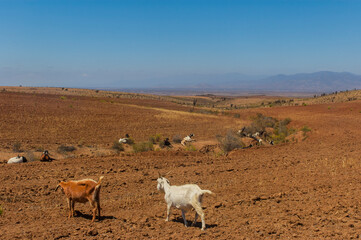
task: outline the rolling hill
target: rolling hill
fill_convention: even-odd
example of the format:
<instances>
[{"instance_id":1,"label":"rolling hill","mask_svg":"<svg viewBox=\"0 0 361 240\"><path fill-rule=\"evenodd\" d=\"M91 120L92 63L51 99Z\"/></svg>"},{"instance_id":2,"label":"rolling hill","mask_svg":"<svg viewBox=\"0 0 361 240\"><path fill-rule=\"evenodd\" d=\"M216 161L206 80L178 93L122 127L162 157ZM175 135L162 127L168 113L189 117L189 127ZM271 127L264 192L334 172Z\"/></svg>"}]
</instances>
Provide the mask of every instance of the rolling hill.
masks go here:
<instances>
[{"instance_id":1,"label":"rolling hill","mask_svg":"<svg viewBox=\"0 0 361 240\"><path fill-rule=\"evenodd\" d=\"M342 72L320 71L321 72L307 73L301 73L290 75L281 74L267 77L261 76L251 76L238 73L216 74L202 74L170 76L165 78L151 80L152 86L144 86L144 87L168 89L166 88L179 89L179 88L193 90L214 90L214 89L226 91L232 90L247 91L273 91L280 92L284 91L291 92L308 92L317 93L349 90L356 89L361 89L361 76L347 72Z\"/></svg>"}]
</instances>

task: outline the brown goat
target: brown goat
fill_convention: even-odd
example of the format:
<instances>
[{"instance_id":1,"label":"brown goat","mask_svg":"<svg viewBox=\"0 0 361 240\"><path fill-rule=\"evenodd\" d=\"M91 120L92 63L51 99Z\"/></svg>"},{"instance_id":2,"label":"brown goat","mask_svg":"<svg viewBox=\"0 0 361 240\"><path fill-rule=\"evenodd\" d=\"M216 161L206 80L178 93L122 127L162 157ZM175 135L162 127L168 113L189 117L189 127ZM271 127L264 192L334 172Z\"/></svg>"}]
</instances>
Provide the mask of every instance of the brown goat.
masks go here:
<instances>
[{"instance_id":1,"label":"brown goat","mask_svg":"<svg viewBox=\"0 0 361 240\"><path fill-rule=\"evenodd\" d=\"M93 208L93 216L92 221L93 223L96 217L96 212L98 209L98 218L100 221L100 201L99 197L101 184L101 180L104 179L102 175L97 182L91 179L85 179L77 181L71 181L65 182L61 181L56 187L55 191L60 187L61 187L66 196L68 204L69 210L69 218L74 217L74 208L75 202L86 203L88 200Z\"/></svg>"}]
</instances>

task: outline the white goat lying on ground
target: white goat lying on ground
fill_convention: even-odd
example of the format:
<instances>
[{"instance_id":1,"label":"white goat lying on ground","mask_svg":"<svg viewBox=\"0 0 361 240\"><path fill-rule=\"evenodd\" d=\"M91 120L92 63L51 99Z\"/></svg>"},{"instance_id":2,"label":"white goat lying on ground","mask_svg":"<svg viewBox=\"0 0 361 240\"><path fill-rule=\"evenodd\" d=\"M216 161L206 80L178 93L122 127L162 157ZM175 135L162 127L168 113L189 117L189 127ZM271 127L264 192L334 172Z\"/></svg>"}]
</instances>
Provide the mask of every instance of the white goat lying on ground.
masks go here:
<instances>
[{"instance_id":1,"label":"white goat lying on ground","mask_svg":"<svg viewBox=\"0 0 361 240\"><path fill-rule=\"evenodd\" d=\"M185 146L187 144L185 143L196 141L193 139L194 135L192 132L191 134L187 136L184 138L183 139L181 142L181 145Z\"/></svg>"},{"instance_id":2,"label":"white goat lying on ground","mask_svg":"<svg viewBox=\"0 0 361 240\"><path fill-rule=\"evenodd\" d=\"M210 194L214 194L209 190L202 190L198 185L194 184L189 184L178 186L170 186L169 180L163 177L159 176L157 180L158 184L157 189L165 193L165 200L167 204L167 214L166 221L169 221L170 211L171 207L175 207L181 210L184 223L187 228L187 222L185 217L185 213L193 208L194 208L196 212L194 221L192 226L196 224L197 217L200 216L202 221L202 229L200 230L205 230L205 223L204 214L201 206L203 194L207 193Z\"/></svg>"},{"instance_id":3,"label":"white goat lying on ground","mask_svg":"<svg viewBox=\"0 0 361 240\"><path fill-rule=\"evenodd\" d=\"M100 202L99 198L101 183L103 176L101 176L98 182L91 179L85 179L77 181L71 181L65 182L61 181L56 187L55 191L60 187L61 187L67 198L68 205L69 209L69 218L74 217L74 208L75 202L86 203L88 200L93 208L93 215L92 222L94 222L96 215L96 210L98 210L98 218L100 221Z\"/></svg>"},{"instance_id":4,"label":"white goat lying on ground","mask_svg":"<svg viewBox=\"0 0 361 240\"><path fill-rule=\"evenodd\" d=\"M128 133L127 135L126 133L125 138L121 138L119 139L119 143L127 143L130 137Z\"/></svg>"},{"instance_id":5,"label":"white goat lying on ground","mask_svg":"<svg viewBox=\"0 0 361 240\"><path fill-rule=\"evenodd\" d=\"M22 156L21 158L19 155L16 157L10 158L7 163L9 164L16 163L20 163L27 162L27 159L24 157Z\"/></svg>"}]
</instances>

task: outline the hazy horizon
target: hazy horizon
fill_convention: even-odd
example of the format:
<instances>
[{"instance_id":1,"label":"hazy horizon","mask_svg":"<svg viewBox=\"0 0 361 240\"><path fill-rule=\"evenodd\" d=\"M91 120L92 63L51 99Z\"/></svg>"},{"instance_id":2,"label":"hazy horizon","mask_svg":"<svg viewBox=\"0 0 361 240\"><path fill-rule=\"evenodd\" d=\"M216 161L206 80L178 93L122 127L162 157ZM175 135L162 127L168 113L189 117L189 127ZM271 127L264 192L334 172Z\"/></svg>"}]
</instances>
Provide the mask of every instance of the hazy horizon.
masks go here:
<instances>
[{"instance_id":1,"label":"hazy horizon","mask_svg":"<svg viewBox=\"0 0 361 240\"><path fill-rule=\"evenodd\" d=\"M359 24L361 20L361 1L351 0L347 1L335 0L324 1L296 0L291 1L283 0L236 1L230 0L168 0L148 1L144 0L104 1L85 0L81 1L59 0L48 1L44 0L1 0L0 5L0 85L13 86L19 85L30 86L56 86L94 88L129 88L151 86L154 79L176 79L176 76L193 75L220 75L234 73L248 75L250 82L256 78L281 74L311 73L320 71L349 72L361 75L361 53Z\"/></svg>"}]
</instances>

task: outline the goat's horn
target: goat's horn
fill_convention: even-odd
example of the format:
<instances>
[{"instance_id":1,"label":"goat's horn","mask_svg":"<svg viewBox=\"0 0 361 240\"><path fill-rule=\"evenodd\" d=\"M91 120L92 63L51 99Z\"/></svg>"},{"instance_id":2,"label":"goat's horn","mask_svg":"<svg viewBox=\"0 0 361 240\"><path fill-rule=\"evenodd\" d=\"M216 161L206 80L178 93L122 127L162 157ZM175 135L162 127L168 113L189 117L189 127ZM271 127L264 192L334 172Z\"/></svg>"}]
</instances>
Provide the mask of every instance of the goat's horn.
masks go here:
<instances>
[{"instance_id":1,"label":"goat's horn","mask_svg":"<svg viewBox=\"0 0 361 240\"><path fill-rule=\"evenodd\" d=\"M162 176L160 172L158 170L158 175L160 179Z\"/></svg>"},{"instance_id":2,"label":"goat's horn","mask_svg":"<svg viewBox=\"0 0 361 240\"><path fill-rule=\"evenodd\" d=\"M164 175L167 175L171 173L173 171L171 170L169 171Z\"/></svg>"}]
</instances>

